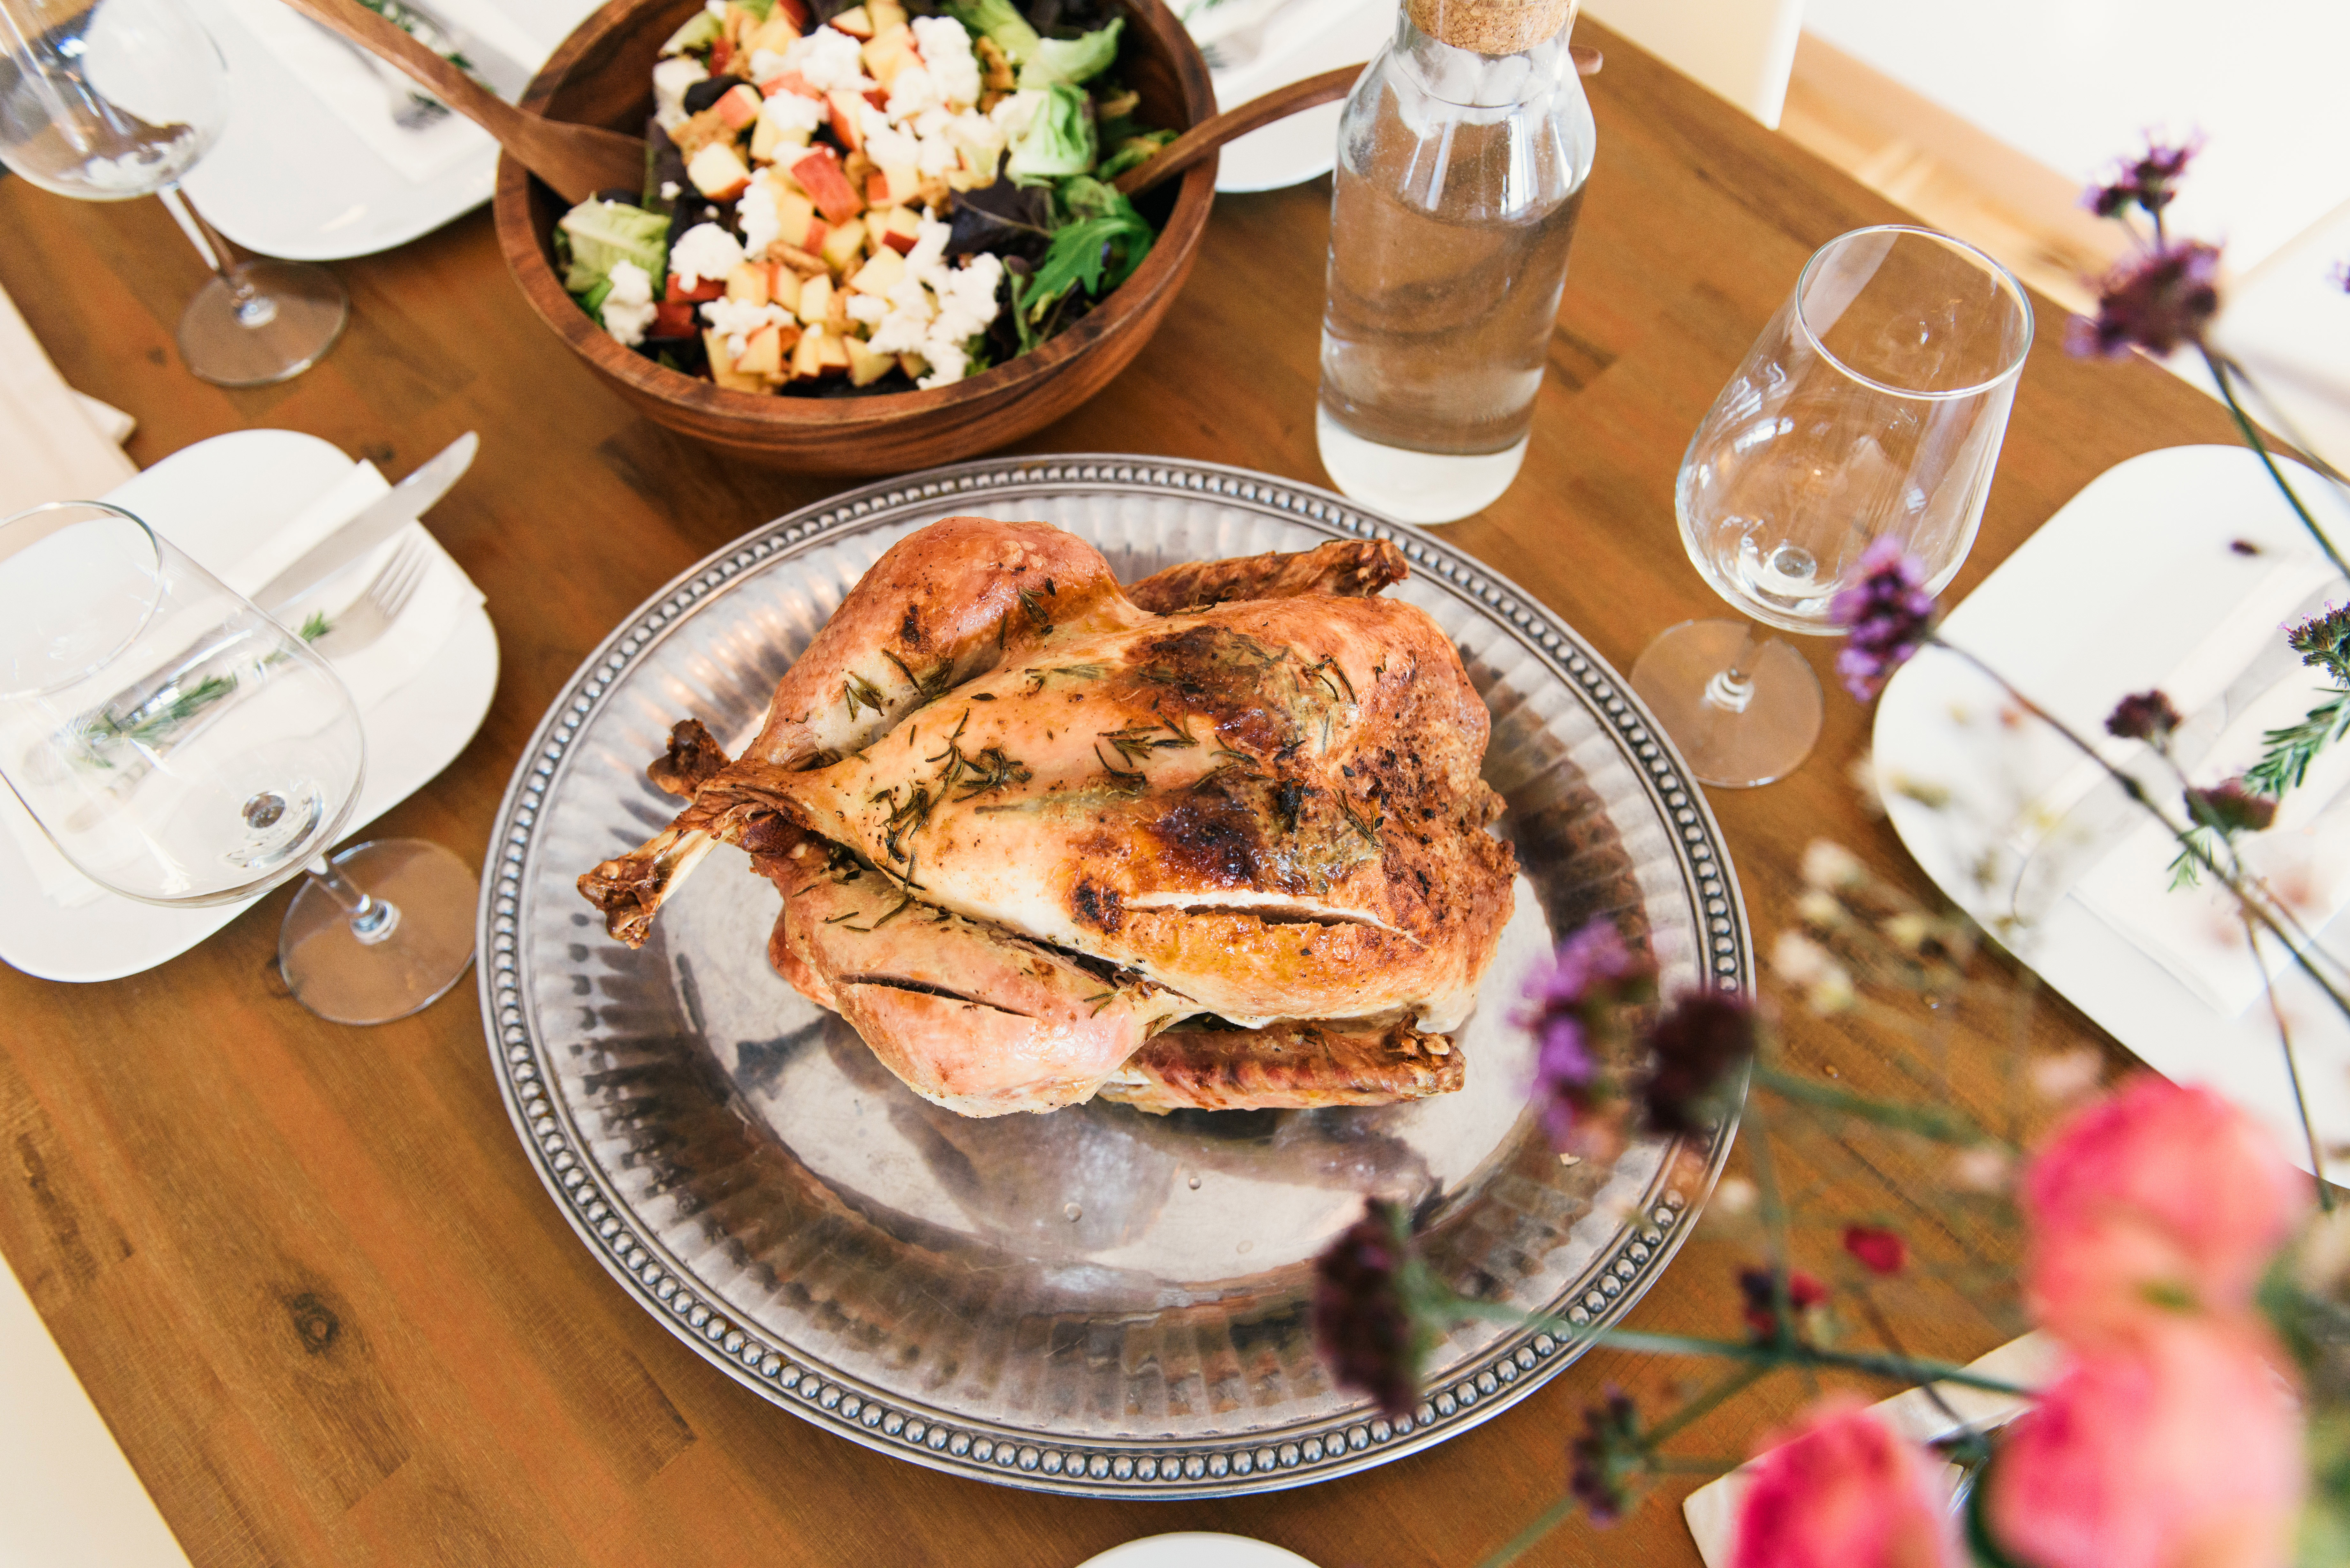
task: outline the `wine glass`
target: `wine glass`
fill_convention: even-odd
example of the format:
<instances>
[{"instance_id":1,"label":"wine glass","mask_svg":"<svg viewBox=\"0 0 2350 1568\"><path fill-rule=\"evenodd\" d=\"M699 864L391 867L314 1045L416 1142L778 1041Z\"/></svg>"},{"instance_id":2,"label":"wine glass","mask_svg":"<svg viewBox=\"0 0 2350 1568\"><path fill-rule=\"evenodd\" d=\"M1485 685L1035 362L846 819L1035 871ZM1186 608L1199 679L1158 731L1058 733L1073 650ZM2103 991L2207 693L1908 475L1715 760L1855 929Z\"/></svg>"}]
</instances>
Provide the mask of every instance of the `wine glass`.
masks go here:
<instances>
[{"instance_id":1,"label":"wine glass","mask_svg":"<svg viewBox=\"0 0 2350 1568\"><path fill-rule=\"evenodd\" d=\"M1923 228L1888 223L1845 234L1821 248L1697 429L1679 472L1675 506L1688 555L1712 588L1755 619L1791 631L1834 635L1830 606L1874 538L1892 535L1924 564L1929 591L1939 591L1955 575L1976 533L2033 326L2022 285L1996 261L1973 246ZM1808 753L1821 727L1822 691L1806 660L1786 641L1759 638L1745 621L1687 621L1657 637L1632 668L1631 682L1704 782L1737 787L1767 784L1792 771Z\"/></svg>"},{"instance_id":2,"label":"wine glass","mask_svg":"<svg viewBox=\"0 0 2350 1568\"><path fill-rule=\"evenodd\" d=\"M177 182L216 140L230 108L226 65L211 37L178 0L0 0L0 163L43 189L84 201L120 201L157 193L215 275L185 307L177 331L182 359L196 377L226 387L255 386L284 380L317 362L337 340L348 318L348 296L330 272L307 264L255 260L230 266L226 245L193 213Z\"/></svg>"},{"instance_id":3,"label":"wine glass","mask_svg":"<svg viewBox=\"0 0 2350 1568\"><path fill-rule=\"evenodd\" d=\"M449 851L414 841L386 841L325 857L350 817L361 784L366 750L359 717L341 680L307 643L206 572L130 513L96 502L41 505L0 523L0 776L69 864L104 888L143 903L193 907L246 900L307 871L280 934L280 962L295 997L336 1022L375 1023L407 1015L443 994L471 964L476 879Z\"/></svg>"}]
</instances>

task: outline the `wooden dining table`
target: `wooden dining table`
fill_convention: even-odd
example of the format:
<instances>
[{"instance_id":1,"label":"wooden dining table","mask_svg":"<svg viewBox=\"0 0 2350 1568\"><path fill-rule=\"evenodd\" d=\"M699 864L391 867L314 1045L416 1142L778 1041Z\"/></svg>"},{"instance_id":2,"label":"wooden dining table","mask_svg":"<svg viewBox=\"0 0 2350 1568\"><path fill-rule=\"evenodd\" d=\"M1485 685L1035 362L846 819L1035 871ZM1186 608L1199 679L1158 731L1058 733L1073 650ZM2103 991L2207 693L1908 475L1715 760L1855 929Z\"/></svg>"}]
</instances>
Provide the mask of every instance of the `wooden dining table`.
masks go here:
<instances>
[{"instance_id":1,"label":"wooden dining table","mask_svg":"<svg viewBox=\"0 0 2350 1568\"><path fill-rule=\"evenodd\" d=\"M1478 1563L1562 1494L1580 1413L1611 1385L1661 1412L1690 1387L1690 1362L1597 1348L1499 1416L1433 1449L1323 1485L1218 1501L1090 1501L945 1476L831 1437L735 1382L637 1305L580 1243L526 1160L494 1081L472 982L413 1018L367 1030L323 1023L289 1000L275 970L283 888L188 953L133 979L76 986L0 970L0 1248L191 1560L199 1564L896 1564L1065 1568L1124 1541L1168 1531L1222 1531L1274 1541L1326 1567ZM72 385L135 413L140 463L247 426L310 431L397 474L472 428L483 455L428 524L486 595L502 649L494 704L459 759L369 831L435 839L479 863L502 793L542 712L588 652L660 585L722 544L844 485L721 459L631 413L544 327L505 272L484 211L387 254L335 264L354 304L348 333L322 364L280 387L233 392L197 383L178 362L172 325L203 274L160 204L69 202L0 179L0 278ZM1600 139L1522 474L1503 499L1445 534L1557 612L1620 670L1665 626L1723 609L1685 556L1673 518L1674 477L1691 431L1816 246L1839 232L1904 214L1845 175L1586 19L1607 67L1587 84ZM1153 341L1102 394L1014 451L1145 452L1238 464L1320 484L1313 417L1329 192L1328 183L1219 198L1195 270ZM2218 405L2152 365L2068 358L2061 311L2038 298L2036 333L1979 538L1950 596L1960 597L2095 475L2149 448L2230 439ZM1802 769L1769 788L1712 792L1759 942L1790 924L1804 845L1827 835L1921 896L1929 888L1848 778L1870 715L1830 683L1825 733ZM1674 1477L1608 1530L1575 1519L1525 1552L1525 1563L1691 1564L1699 1560L1677 1505L1696 1477ZM1700 1231L1628 1326L1736 1337L1745 1237ZM1883 1326L1911 1353L1966 1360L2014 1332L1985 1295L1955 1285L1914 1290ZM1789 1063L1867 1086L1903 1046L1882 1029L1786 1009ZM1740 1457L1814 1392L1790 1374L1722 1404L1674 1445L1688 1454ZM1816 1205L1896 1215L1919 1198L1856 1140L1852 1162L1819 1176ZM2127 1055L2059 1002L2033 1015L2036 1043ZM2005 1090L1992 1066L1959 1063L1950 1090L1960 1105L1992 1105ZM1961 1239L1991 1263L2012 1260L2012 1238ZM1825 680L1835 645L1798 639Z\"/></svg>"}]
</instances>

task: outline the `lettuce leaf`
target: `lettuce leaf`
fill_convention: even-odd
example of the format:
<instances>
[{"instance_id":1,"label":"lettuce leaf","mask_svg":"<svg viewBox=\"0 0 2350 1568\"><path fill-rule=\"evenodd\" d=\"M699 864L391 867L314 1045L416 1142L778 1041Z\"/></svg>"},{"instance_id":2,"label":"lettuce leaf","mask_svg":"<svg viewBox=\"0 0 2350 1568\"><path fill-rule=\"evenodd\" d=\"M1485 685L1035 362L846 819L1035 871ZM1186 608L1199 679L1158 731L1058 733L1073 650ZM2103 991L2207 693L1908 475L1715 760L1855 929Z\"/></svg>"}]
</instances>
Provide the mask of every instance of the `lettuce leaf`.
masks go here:
<instances>
[{"instance_id":1,"label":"lettuce leaf","mask_svg":"<svg viewBox=\"0 0 2350 1568\"><path fill-rule=\"evenodd\" d=\"M1107 26L1074 39L1041 38L1030 57L1022 65L1017 84L1022 88L1045 87L1058 83L1077 85L1100 73L1115 61L1124 18L1113 18Z\"/></svg>"},{"instance_id":2,"label":"lettuce leaf","mask_svg":"<svg viewBox=\"0 0 2350 1568\"><path fill-rule=\"evenodd\" d=\"M1087 173L1096 162L1097 150L1089 101L1082 88L1056 82L1041 89L1045 97L1029 126L1012 142L1004 171L1014 179L1027 180Z\"/></svg>"},{"instance_id":3,"label":"lettuce leaf","mask_svg":"<svg viewBox=\"0 0 2350 1568\"><path fill-rule=\"evenodd\" d=\"M1014 65L1024 64L1042 41L1035 29L1010 0L945 0L943 9L973 33L992 39Z\"/></svg>"},{"instance_id":4,"label":"lettuce leaf","mask_svg":"<svg viewBox=\"0 0 2350 1568\"><path fill-rule=\"evenodd\" d=\"M613 263L624 258L636 264L656 281L665 276L671 217L623 202L592 198L569 211L557 224L568 244L569 263L564 286L576 296L587 296L600 284L607 284Z\"/></svg>"}]
</instances>

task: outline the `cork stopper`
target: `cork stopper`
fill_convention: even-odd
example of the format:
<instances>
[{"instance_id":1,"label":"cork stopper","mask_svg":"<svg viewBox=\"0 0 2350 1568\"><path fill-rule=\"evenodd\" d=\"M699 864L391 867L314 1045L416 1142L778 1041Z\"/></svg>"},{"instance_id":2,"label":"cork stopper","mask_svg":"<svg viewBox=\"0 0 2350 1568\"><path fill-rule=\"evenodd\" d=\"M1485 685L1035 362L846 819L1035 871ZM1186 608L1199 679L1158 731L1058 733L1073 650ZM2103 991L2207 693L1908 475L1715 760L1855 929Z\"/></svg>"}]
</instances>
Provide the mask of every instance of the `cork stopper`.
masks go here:
<instances>
[{"instance_id":1,"label":"cork stopper","mask_svg":"<svg viewBox=\"0 0 2350 1568\"><path fill-rule=\"evenodd\" d=\"M1562 33L1571 26L1580 0L1404 0L1405 11L1416 28L1447 45L1490 57L1520 54Z\"/></svg>"}]
</instances>

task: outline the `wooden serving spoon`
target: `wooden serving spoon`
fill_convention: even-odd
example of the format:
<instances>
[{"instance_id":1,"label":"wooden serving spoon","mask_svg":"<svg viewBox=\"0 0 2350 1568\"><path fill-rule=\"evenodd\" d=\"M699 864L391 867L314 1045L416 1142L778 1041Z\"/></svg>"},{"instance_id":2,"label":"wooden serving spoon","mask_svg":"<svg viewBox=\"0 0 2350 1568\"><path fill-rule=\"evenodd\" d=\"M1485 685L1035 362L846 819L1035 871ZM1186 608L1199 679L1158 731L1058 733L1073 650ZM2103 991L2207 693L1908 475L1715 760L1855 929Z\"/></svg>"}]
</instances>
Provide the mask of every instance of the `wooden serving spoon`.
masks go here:
<instances>
[{"instance_id":1,"label":"wooden serving spoon","mask_svg":"<svg viewBox=\"0 0 2350 1568\"><path fill-rule=\"evenodd\" d=\"M392 23L350 0L284 0L293 9L402 70L450 108L474 122L567 202L576 204L604 188L640 191L645 182L647 151L643 139L598 128L552 120L510 106Z\"/></svg>"},{"instance_id":2,"label":"wooden serving spoon","mask_svg":"<svg viewBox=\"0 0 2350 1568\"><path fill-rule=\"evenodd\" d=\"M1183 171L1228 141L1305 109L1346 97L1367 66L1359 64L1332 69L1269 91L1232 109L1219 114L1187 131L1146 161L1118 177L1113 183L1124 195L1137 195ZM1594 76L1602 68L1603 57L1598 50L1581 46L1569 47L1578 75Z\"/></svg>"}]
</instances>

